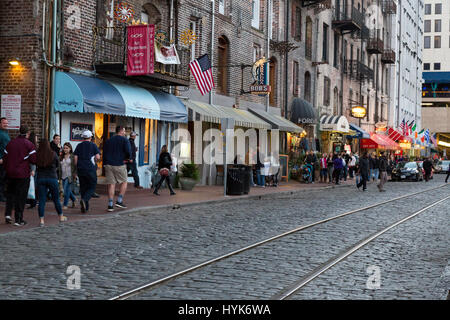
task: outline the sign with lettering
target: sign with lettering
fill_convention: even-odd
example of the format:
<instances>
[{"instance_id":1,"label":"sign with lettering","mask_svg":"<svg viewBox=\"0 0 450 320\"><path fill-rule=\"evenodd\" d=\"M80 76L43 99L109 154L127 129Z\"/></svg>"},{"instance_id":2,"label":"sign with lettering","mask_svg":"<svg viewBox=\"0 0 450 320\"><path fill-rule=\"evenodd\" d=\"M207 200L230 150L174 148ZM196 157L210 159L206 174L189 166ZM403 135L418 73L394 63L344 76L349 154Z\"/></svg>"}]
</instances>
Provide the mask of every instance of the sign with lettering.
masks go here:
<instances>
[{"instance_id":1,"label":"sign with lettering","mask_svg":"<svg viewBox=\"0 0 450 320\"><path fill-rule=\"evenodd\" d=\"M261 58L255 62L252 68L252 76L255 82L251 85L249 91L253 94L263 95L264 96L270 94L271 90L271 86L269 84L269 76L268 78L269 70L269 61L265 58Z\"/></svg>"},{"instance_id":2,"label":"sign with lettering","mask_svg":"<svg viewBox=\"0 0 450 320\"><path fill-rule=\"evenodd\" d=\"M8 129L13 129L17 130L20 128L21 106L21 95L1 95L1 117L5 117L8 121Z\"/></svg>"},{"instance_id":3,"label":"sign with lettering","mask_svg":"<svg viewBox=\"0 0 450 320\"><path fill-rule=\"evenodd\" d=\"M127 26L127 76L132 76L154 74L154 47L155 25L133 25L131 26Z\"/></svg>"}]
</instances>

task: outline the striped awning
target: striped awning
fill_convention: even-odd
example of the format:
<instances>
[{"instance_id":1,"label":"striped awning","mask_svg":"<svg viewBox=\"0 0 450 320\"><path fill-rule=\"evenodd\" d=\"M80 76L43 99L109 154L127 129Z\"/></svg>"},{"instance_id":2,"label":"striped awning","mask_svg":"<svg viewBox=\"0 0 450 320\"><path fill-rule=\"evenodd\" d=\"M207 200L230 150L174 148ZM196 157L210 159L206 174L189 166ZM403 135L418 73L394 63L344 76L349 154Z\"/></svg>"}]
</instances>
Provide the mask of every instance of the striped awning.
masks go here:
<instances>
[{"instance_id":1,"label":"striped awning","mask_svg":"<svg viewBox=\"0 0 450 320\"><path fill-rule=\"evenodd\" d=\"M261 110L249 109L248 111L253 114L267 122L271 124L273 129L277 129L281 131L299 133L301 133L305 130L300 127L294 123L280 116L268 113L268 112Z\"/></svg>"},{"instance_id":2,"label":"striped awning","mask_svg":"<svg viewBox=\"0 0 450 320\"><path fill-rule=\"evenodd\" d=\"M210 122L220 124L222 118L232 118L235 122L235 126L238 126L247 128L268 129L272 129L272 126L268 123L247 111L239 109L209 104L191 100L184 100L183 102L188 110L188 116L190 121L197 121Z\"/></svg>"},{"instance_id":3,"label":"striped awning","mask_svg":"<svg viewBox=\"0 0 450 320\"><path fill-rule=\"evenodd\" d=\"M323 115L322 115L320 119L320 130L323 131L333 131L345 133L349 133L350 129L349 127L349 123L346 117L345 116Z\"/></svg>"},{"instance_id":4,"label":"striped awning","mask_svg":"<svg viewBox=\"0 0 450 320\"><path fill-rule=\"evenodd\" d=\"M387 136L383 134L370 133L370 139L362 139L361 142L361 148L368 149L378 149L376 148L391 150L395 150L400 148L399 145Z\"/></svg>"},{"instance_id":5,"label":"striped awning","mask_svg":"<svg viewBox=\"0 0 450 320\"><path fill-rule=\"evenodd\" d=\"M403 135L399 132L396 130L392 128L389 128L388 131L388 136L391 140L396 141L403 140L408 141L412 143L413 141L413 139L409 137Z\"/></svg>"}]
</instances>

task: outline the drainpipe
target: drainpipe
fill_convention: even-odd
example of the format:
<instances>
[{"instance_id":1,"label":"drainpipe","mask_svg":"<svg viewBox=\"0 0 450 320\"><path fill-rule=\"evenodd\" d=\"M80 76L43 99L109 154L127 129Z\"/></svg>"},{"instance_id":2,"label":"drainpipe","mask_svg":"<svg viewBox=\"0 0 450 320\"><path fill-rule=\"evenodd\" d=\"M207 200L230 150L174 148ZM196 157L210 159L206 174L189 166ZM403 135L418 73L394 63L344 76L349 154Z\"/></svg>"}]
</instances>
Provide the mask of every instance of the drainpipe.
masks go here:
<instances>
[{"instance_id":1,"label":"drainpipe","mask_svg":"<svg viewBox=\"0 0 450 320\"><path fill-rule=\"evenodd\" d=\"M215 32L215 0L211 0L212 5L212 9L211 18L212 16L211 25L211 42L210 55L211 55L210 59L212 66L214 63L213 64L214 58L214 52ZM213 90L215 89L211 89L211 90L209 93L209 103L212 104L213 104Z\"/></svg>"},{"instance_id":2,"label":"drainpipe","mask_svg":"<svg viewBox=\"0 0 450 320\"><path fill-rule=\"evenodd\" d=\"M289 88L288 83L289 63L288 59L289 55L288 51L286 51L285 56L285 99L284 103L285 105L285 110L284 115L287 120L288 117L288 96ZM290 7L289 4L289 0L286 0L286 10L285 8L286 14L286 19L285 24L286 22L285 33L286 31L285 38L285 39L288 43L289 39L289 27L290 23L289 18Z\"/></svg>"},{"instance_id":3,"label":"drainpipe","mask_svg":"<svg viewBox=\"0 0 450 320\"><path fill-rule=\"evenodd\" d=\"M402 26L402 11L401 0L399 0L399 5L398 9L399 15L399 22L398 52L398 66L399 70L398 79L398 84L397 110L397 129L400 125L400 120L399 122L400 114L400 96L401 90L400 92L401 80L401 74L402 70L401 67L402 37L402 32L401 34Z\"/></svg>"},{"instance_id":4,"label":"drainpipe","mask_svg":"<svg viewBox=\"0 0 450 320\"><path fill-rule=\"evenodd\" d=\"M52 44L51 49L52 47L51 57L52 61L51 78L51 97L49 107L49 116L48 137L51 137L55 132L55 117L54 110L55 88L55 84L56 70L55 66L57 61L57 52L56 48L57 42L57 18L58 4L58 0L53 0L52 31Z\"/></svg>"},{"instance_id":5,"label":"drainpipe","mask_svg":"<svg viewBox=\"0 0 450 320\"><path fill-rule=\"evenodd\" d=\"M267 2L267 52L267 59L270 59L270 42L271 34L272 16L271 14L272 10L271 5L272 7L272 2L273 1L269 0ZM269 95L266 95L266 112L269 112L270 100L270 99ZM266 75L267 79L270 79L270 63L268 62L267 74Z\"/></svg>"},{"instance_id":6,"label":"drainpipe","mask_svg":"<svg viewBox=\"0 0 450 320\"><path fill-rule=\"evenodd\" d=\"M170 5L170 14L169 31L169 38L171 43L173 39L173 32L174 26L173 28L174 22L174 5L173 0L171 0ZM173 86L169 86L169 93L171 93L172 94L174 90Z\"/></svg>"}]
</instances>

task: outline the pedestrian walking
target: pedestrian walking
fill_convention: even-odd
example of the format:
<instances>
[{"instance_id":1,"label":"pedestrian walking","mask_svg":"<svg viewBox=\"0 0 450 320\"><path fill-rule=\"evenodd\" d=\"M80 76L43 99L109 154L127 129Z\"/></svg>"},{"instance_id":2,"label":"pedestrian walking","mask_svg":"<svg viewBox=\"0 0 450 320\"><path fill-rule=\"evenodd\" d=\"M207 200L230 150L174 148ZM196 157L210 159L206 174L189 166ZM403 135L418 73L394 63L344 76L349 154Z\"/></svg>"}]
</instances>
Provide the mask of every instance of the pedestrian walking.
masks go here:
<instances>
[{"instance_id":1,"label":"pedestrian walking","mask_svg":"<svg viewBox=\"0 0 450 320\"><path fill-rule=\"evenodd\" d=\"M333 182L334 174L333 176L334 168L333 157L333 153L329 153L328 157L327 158L327 167L329 183L331 184Z\"/></svg>"},{"instance_id":2,"label":"pedestrian walking","mask_svg":"<svg viewBox=\"0 0 450 320\"><path fill-rule=\"evenodd\" d=\"M322 182L326 183L327 179L328 172L327 165L327 154L326 156L325 152L320 160L320 180L321 184Z\"/></svg>"},{"instance_id":3,"label":"pedestrian walking","mask_svg":"<svg viewBox=\"0 0 450 320\"><path fill-rule=\"evenodd\" d=\"M425 172L425 181L428 182L430 180L431 174L433 168L433 164L430 158L431 157L428 157L424 159L423 164L423 168Z\"/></svg>"},{"instance_id":4,"label":"pedestrian walking","mask_svg":"<svg viewBox=\"0 0 450 320\"><path fill-rule=\"evenodd\" d=\"M8 126L8 121L5 117L1 117L3 118L0 118L0 202L5 202L6 200L5 190L6 178L6 173L3 161L4 151L7 145L10 141L10 138L7 130Z\"/></svg>"},{"instance_id":5,"label":"pedestrian walking","mask_svg":"<svg viewBox=\"0 0 450 320\"><path fill-rule=\"evenodd\" d=\"M368 154L367 152L364 152L363 156L359 159L359 173L361 177L361 180L357 185L358 190L362 185L364 191L368 190L367 189L367 181L369 180L370 166Z\"/></svg>"},{"instance_id":6,"label":"pedestrian walking","mask_svg":"<svg viewBox=\"0 0 450 320\"><path fill-rule=\"evenodd\" d=\"M130 160L127 164L127 172L131 170L132 175L134 180L134 187L138 189L143 189L142 185L141 187L137 168L136 157L137 151L138 149L135 144L135 139L138 134L136 132L132 132L129 139L131 150L131 156Z\"/></svg>"},{"instance_id":7,"label":"pedestrian walking","mask_svg":"<svg viewBox=\"0 0 450 320\"><path fill-rule=\"evenodd\" d=\"M103 160L105 168L106 182L108 186L108 205L107 210L110 212L114 211L113 200L114 202L115 185L119 183L119 195L115 204L118 208L127 208L123 201L127 187L127 172L126 163L130 160L131 154L131 149L130 142L125 137L125 127L117 126L115 132L117 134L105 142L103 154Z\"/></svg>"},{"instance_id":8,"label":"pedestrian walking","mask_svg":"<svg viewBox=\"0 0 450 320\"><path fill-rule=\"evenodd\" d=\"M63 150L60 158L59 175L61 179L63 187L64 200L63 201L63 210L68 209L69 198L72 202L71 208L75 208L76 198L72 191L72 184L76 181L77 175L76 167L73 153L72 146L69 142L65 142L63 146Z\"/></svg>"},{"instance_id":9,"label":"pedestrian walking","mask_svg":"<svg viewBox=\"0 0 450 320\"><path fill-rule=\"evenodd\" d=\"M448 182L448 180L450 176L450 165L448 166L447 175L445 181L447 184Z\"/></svg>"},{"instance_id":10,"label":"pedestrian walking","mask_svg":"<svg viewBox=\"0 0 450 320\"><path fill-rule=\"evenodd\" d=\"M166 145L163 145L161 149L158 163L158 167L159 173L161 177L158 183L156 184L155 189L153 193L156 195L159 195L158 191L164 181L166 181L166 183L170 191L170 195L175 195L176 193L174 191L170 182L169 173L170 175L170 168L172 165L172 159L169 153Z\"/></svg>"},{"instance_id":11,"label":"pedestrian walking","mask_svg":"<svg viewBox=\"0 0 450 320\"><path fill-rule=\"evenodd\" d=\"M6 172L7 183L7 198L5 212L5 217L6 223L12 223L11 214L14 206L15 211L15 226L22 226L26 224L26 222L23 218L23 213L27 197L31 175L30 164L36 164L36 150L34 145L28 139L30 133L28 129L25 125L21 125L19 131L19 136L8 143L4 152L5 153L3 159Z\"/></svg>"},{"instance_id":12,"label":"pedestrian walking","mask_svg":"<svg viewBox=\"0 0 450 320\"><path fill-rule=\"evenodd\" d=\"M349 175L350 179L353 179L354 177L356 162L356 158L354 154L352 152L350 155L349 163L348 161Z\"/></svg>"},{"instance_id":13,"label":"pedestrian walking","mask_svg":"<svg viewBox=\"0 0 450 320\"><path fill-rule=\"evenodd\" d=\"M382 151L380 153L379 163L380 181L378 185L377 186L380 192L385 192L384 185L387 181L387 176L388 162L386 156L385 158L385 153L386 152Z\"/></svg>"},{"instance_id":14,"label":"pedestrian walking","mask_svg":"<svg viewBox=\"0 0 450 320\"><path fill-rule=\"evenodd\" d=\"M49 191L59 218L59 222L63 222L68 220L63 214L59 197L59 190L58 177L57 173L59 169L59 157L52 149L48 140L44 139L39 142L39 147L36 154L36 165L37 169L36 173L37 189L39 196L38 212L40 220L39 226L44 227L44 222L45 206L47 198L46 196Z\"/></svg>"},{"instance_id":15,"label":"pedestrian walking","mask_svg":"<svg viewBox=\"0 0 450 320\"><path fill-rule=\"evenodd\" d=\"M370 175L369 179L373 179L373 181L378 180L379 174L379 160L375 152L373 152L369 159L370 171Z\"/></svg>"},{"instance_id":16,"label":"pedestrian walking","mask_svg":"<svg viewBox=\"0 0 450 320\"><path fill-rule=\"evenodd\" d=\"M82 134L83 142L78 144L74 152L74 160L80 185L80 209L82 213L86 213L89 209L89 201L94 194L97 183L97 166L96 162L100 160L100 152L97 146L92 141L91 143L92 132L86 129Z\"/></svg>"},{"instance_id":17,"label":"pedestrian walking","mask_svg":"<svg viewBox=\"0 0 450 320\"><path fill-rule=\"evenodd\" d=\"M340 155L341 154L337 154L334 159L333 161L334 167L335 183L337 185L341 184L340 183L341 172L343 168L343 161Z\"/></svg>"}]
</instances>

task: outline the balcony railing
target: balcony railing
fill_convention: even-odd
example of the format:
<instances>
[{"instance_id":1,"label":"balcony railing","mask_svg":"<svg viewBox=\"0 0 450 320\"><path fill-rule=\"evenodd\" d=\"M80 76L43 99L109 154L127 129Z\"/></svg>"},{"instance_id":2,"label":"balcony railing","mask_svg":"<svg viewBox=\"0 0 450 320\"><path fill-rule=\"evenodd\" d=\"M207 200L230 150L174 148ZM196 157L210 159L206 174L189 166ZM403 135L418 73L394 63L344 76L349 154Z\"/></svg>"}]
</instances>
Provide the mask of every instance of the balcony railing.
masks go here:
<instances>
[{"instance_id":1,"label":"balcony railing","mask_svg":"<svg viewBox=\"0 0 450 320\"><path fill-rule=\"evenodd\" d=\"M382 63L389 64L394 64L396 59L396 55L394 51L395 50L389 49L384 49L381 59Z\"/></svg>"},{"instance_id":2,"label":"balcony railing","mask_svg":"<svg viewBox=\"0 0 450 320\"><path fill-rule=\"evenodd\" d=\"M370 33L367 44L367 50L369 54L382 54L384 50L384 43L380 36L381 32L380 30L371 30Z\"/></svg>"},{"instance_id":3,"label":"balcony railing","mask_svg":"<svg viewBox=\"0 0 450 320\"><path fill-rule=\"evenodd\" d=\"M94 41L93 45L94 57L94 65L97 72L102 73L108 73L125 78L127 62L127 38L126 27L94 27ZM166 65L155 61L154 68L154 74L143 76L138 76L140 80L147 81L159 86L172 85L189 86L190 78L189 64L190 60L190 49L179 45L175 45L180 61L180 65ZM170 43L167 42L162 44L169 47Z\"/></svg>"},{"instance_id":4,"label":"balcony railing","mask_svg":"<svg viewBox=\"0 0 450 320\"><path fill-rule=\"evenodd\" d=\"M364 17L363 13L356 8L351 5L340 5L342 6L337 6L333 8L333 18L332 22L333 28L350 31L361 30L364 23Z\"/></svg>"},{"instance_id":5,"label":"balcony railing","mask_svg":"<svg viewBox=\"0 0 450 320\"><path fill-rule=\"evenodd\" d=\"M355 60L345 60L344 67L344 74L348 75L350 78L359 81L373 81L374 77L374 71L359 61Z\"/></svg>"},{"instance_id":6,"label":"balcony railing","mask_svg":"<svg viewBox=\"0 0 450 320\"><path fill-rule=\"evenodd\" d=\"M383 0L382 5L382 10L383 14L396 14L397 12L397 7L396 3L392 0Z\"/></svg>"}]
</instances>

